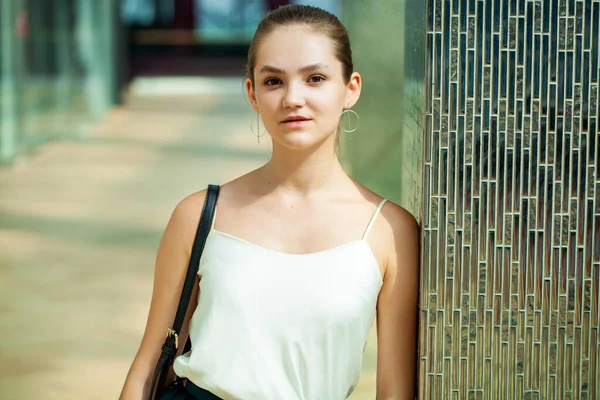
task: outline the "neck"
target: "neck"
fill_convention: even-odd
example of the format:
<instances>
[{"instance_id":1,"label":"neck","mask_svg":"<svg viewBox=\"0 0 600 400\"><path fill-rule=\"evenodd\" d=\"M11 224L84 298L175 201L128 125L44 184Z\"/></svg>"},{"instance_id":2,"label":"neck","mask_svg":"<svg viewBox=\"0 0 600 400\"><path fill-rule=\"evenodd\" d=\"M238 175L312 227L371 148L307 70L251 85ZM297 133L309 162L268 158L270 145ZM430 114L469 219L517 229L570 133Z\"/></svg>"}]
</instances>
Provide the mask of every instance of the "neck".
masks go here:
<instances>
[{"instance_id":1,"label":"neck","mask_svg":"<svg viewBox=\"0 0 600 400\"><path fill-rule=\"evenodd\" d=\"M285 192L286 198L288 194L295 198L307 198L316 193L329 192L348 176L342 167L337 156L333 150L333 146L322 145L317 148L304 151L294 151L278 146L274 143L272 156L269 162L259 169L262 180L274 190Z\"/></svg>"}]
</instances>

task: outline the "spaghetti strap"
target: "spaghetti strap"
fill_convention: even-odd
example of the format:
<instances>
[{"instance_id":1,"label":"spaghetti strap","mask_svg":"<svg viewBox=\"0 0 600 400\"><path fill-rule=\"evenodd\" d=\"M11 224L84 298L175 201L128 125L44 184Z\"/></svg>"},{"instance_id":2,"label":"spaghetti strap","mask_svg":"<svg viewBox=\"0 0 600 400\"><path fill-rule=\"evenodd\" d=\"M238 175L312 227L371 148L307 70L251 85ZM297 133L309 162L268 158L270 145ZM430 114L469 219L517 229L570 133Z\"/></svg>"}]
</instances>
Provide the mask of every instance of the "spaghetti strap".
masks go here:
<instances>
[{"instance_id":1,"label":"spaghetti strap","mask_svg":"<svg viewBox=\"0 0 600 400\"><path fill-rule=\"evenodd\" d=\"M368 225L364 233L362 240L365 240L372 226L382 207L385 203L388 200L384 198L379 204Z\"/></svg>"}]
</instances>

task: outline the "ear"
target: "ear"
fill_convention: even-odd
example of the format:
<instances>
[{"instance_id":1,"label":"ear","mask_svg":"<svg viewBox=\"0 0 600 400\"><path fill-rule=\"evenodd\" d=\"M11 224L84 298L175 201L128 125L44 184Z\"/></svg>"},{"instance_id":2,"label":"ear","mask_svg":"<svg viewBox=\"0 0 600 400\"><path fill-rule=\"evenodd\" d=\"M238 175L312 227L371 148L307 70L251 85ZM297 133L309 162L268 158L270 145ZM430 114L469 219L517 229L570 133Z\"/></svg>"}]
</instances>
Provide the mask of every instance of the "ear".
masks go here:
<instances>
[{"instance_id":1,"label":"ear","mask_svg":"<svg viewBox=\"0 0 600 400\"><path fill-rule=\"evenodd\" d=\"M344 107L348 109L353 107L359 99L361 91L362 81L360 74L357 72L353 72L348 83L347 88L345 100Z\"/></svg>"},{"instance_id":2,"label":"ear","mask_svg":"<svg viewBox=\"0 0 600 400\"><path fill-rule=\"evenodd\" d=\"M246 78L245 83L245 87L248 97L251 106L255 112L260 113L257 102L254 88L252 86L252 81L248 78Z\"/></svg>"}]
</instances>

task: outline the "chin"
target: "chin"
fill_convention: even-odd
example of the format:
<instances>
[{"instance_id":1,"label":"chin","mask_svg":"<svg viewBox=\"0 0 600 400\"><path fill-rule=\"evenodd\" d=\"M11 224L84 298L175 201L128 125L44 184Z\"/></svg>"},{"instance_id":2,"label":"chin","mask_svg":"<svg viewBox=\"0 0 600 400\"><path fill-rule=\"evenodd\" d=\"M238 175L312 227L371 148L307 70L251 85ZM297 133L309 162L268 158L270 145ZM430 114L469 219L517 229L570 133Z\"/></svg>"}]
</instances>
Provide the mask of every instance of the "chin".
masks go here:
<instances>
[{"instance_id":1,"label":"chin","mask_svg":"<svg viewBox=\"0 0 600 400\"><path fill-rule=\"evenodd\" d=\"M299 150L315 148L323 144L328 138L328 136L321 136L314 132L304 131L295 131L291 132L283 132L278 135L277 141L282 145L288 148Z\"/></svg>"}]
</instances>

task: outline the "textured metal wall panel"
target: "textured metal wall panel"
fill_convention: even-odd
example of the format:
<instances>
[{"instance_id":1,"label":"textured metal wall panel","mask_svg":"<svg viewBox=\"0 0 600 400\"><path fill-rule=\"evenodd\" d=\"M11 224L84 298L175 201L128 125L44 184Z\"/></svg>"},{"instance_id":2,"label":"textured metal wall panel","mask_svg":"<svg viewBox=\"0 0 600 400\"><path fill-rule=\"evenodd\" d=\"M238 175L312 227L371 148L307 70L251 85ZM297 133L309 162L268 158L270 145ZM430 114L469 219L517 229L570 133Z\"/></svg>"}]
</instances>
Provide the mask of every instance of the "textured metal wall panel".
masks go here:
<instances>
[{"instance_id":1,"label":"textured metal wall panel","mask_svg":"<svg viewBox=\"0 0 600 400\"><path fill-rule=\"evenodd\" d=\"M421 289L419 387L420 399L600 399L600 303L600 153L598 96L600 0L427 0L427 49L428 55L424 167L423 262Z\"/></svg>"}]
</instances>

